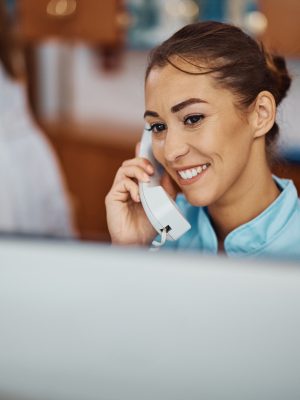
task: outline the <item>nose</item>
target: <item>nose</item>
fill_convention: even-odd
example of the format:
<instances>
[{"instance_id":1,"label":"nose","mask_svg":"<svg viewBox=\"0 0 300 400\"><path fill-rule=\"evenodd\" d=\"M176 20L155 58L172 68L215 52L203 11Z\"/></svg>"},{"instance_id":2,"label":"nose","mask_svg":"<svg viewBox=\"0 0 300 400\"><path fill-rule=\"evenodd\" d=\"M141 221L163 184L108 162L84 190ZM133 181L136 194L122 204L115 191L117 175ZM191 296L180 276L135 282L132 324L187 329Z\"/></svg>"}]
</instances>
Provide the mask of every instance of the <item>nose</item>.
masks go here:
<instances>
[{"instance_id":1,"label":"nose","mask_svg":"<svg viewBox=\"0 0 300 400\"><path fill-rule=\"evenodd\" d=\"M189 153L189 148L188 144L187 144L183 133L168 129L168 132L165 139L164 144L164 156L166 161L170 163L173 163L177 161Z\"/></svg>"}]
</instances>

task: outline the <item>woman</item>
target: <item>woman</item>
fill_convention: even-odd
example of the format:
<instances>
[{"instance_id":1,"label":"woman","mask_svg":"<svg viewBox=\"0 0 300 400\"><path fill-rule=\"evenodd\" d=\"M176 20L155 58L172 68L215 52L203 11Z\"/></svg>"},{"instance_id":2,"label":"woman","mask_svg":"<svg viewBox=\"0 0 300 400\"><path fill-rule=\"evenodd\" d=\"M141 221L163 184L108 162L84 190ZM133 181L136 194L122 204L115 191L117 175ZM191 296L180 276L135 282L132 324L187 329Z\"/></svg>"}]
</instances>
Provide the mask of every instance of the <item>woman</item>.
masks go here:
<instances>
[{"instance_id":1,"label":"woman","mask_svg":"<svg viewBox=\"0 0 300 400\"><path fill-rule=\"evenodd\" d=\"M185 26L152 52L146 73L145 90L145 121L152 133L152 145L154 157L164 166L166 173L161 183L173 197L180 191L176 200L179 207L192 226L191 230L176 242L169 244L173 247L196 249L211 253L224 252L229 255L269 255L300 256L300 205L293 182L272 176L270 166L278 133L278 127L275 121L277 107L285 96L291 82L283 58L271 56L251 38L236 27L216 22L204 22ZM137 181L147 181L154 170L148 161L139 157L125 161L117 173L112 187L106 199L108 225L113 244L150 244L155 234L144 213L139 198Z\"/></svg>"},{"instance_id":2,"label":"woman","mask_svg":"<svg viewBox=\"0 0 300 400\"><path fill-rule=\"evenodd\" d=\"M70 204L57 159L49 143L32 118L27 102L21 52L13 34L12 24L6 12L4 2L0 0L0 189L0 232L8 232L44 235L48 236L71 237L76 236Z\"/></svg>"}]
</instances>

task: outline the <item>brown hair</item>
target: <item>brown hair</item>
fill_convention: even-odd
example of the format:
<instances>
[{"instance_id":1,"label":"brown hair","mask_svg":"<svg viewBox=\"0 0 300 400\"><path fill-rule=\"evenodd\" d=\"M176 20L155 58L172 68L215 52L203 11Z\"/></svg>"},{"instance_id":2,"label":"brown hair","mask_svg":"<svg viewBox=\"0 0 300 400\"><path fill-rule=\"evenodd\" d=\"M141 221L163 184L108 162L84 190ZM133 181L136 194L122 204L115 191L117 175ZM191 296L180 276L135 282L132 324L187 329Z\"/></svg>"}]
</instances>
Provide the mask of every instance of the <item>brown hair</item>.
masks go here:
<instances>
[{"instance_id":1,"label":"brown hair","mask_svg":"<svg viewBox=\"0 0 300 400\"><path fill-rule=\"evenodd\" d=\"M232 25L212 21L189 24L178 31L167 40L153 50L150 54L148 66L146 72L146 80L153 66L162 67L168 64L186 73L195 75L213 73L217 83L233 92L237 98L237 106L243 109L247 108L256 98L261 91L266 90L273 94L277 106L286 95L291 83L291 79L286 68L285 60L281 56L268 54L262 45L258 43L240 29ZM279 128L276 122L266 136L266 149L270 156L279 133ZM198 69L200 72L193 72L183 69L176 64L174 57L178 58Z\"/></svg>"}]
</instances>

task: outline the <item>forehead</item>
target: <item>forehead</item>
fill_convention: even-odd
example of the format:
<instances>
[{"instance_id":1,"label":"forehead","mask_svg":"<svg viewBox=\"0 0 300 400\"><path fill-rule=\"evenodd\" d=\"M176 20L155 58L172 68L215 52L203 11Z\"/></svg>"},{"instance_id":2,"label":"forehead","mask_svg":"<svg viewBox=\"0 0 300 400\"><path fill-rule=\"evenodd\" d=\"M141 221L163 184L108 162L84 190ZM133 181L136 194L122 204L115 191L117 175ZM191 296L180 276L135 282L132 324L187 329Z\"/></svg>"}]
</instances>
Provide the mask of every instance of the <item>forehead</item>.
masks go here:
<instances>
[{"instance_id":1,"label":"forehead","mask_svg":"<svg viewBox=\"0 0 300 400\"><path fill-rule=\"evenodd\" d=\"M183 72L170 65L167 65L163 67L156 67L151 70L146 81L145 88L145 100L147 107L155 106L162 103L172 105L186 98L196 97L200 97L208 102L215 103L219 101L220 97L229 96L231 97L229 91L217 86L215 80L211 74L196 75Z\"/></svg>"}]
</instances>

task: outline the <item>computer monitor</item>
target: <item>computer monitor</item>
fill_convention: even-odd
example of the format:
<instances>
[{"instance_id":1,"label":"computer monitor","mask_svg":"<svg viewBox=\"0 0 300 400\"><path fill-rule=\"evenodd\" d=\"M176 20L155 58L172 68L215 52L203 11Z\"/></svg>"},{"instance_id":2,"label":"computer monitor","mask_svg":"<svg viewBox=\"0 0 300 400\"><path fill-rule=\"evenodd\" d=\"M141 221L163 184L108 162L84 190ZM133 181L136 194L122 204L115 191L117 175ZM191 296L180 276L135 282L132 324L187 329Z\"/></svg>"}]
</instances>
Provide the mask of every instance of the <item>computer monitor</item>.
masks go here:
<instances>
[{"instance_id":1,"label":"computer monitor","mask_svg":"<svg viewBox=\"0 0 300 400\"><path fill-rule=\"evenodd\" d=\"M0 245L0 399L19 400L169 400L181 399L198 400L299 399L300 387L299 372L300 356L300 268L296 264L211 257L193 253L150 252L132 248L120 248L88 243L2 239Z\"/></svg>"}]
</instances>

